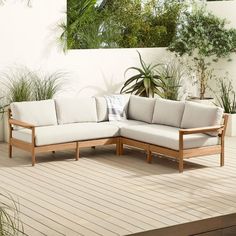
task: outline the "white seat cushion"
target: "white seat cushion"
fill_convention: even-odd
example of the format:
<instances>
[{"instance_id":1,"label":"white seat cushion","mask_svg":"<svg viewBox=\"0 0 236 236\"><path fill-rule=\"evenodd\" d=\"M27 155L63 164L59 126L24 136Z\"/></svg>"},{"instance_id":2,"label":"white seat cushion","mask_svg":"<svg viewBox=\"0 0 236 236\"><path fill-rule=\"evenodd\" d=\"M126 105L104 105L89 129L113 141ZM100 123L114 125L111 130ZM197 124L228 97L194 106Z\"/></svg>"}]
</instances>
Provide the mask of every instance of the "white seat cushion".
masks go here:
<instances>
[{"instance_id":1,"label":"white seat cushion","mask_svg":"<svg viewBox=\"0 0 236 236\"><path fill-rule=\"evenodd\" d=\"M133 120L124 120L120 121L114 121L102 122L110 125L112 125L119 128L119 135L121 135L120 132L121 129L120 128L124 127L128 127L140 125L145 125L148 123L139 121Z\"/></svg>"},{"instance_id":2,"label":"white seat cushion","mask_svg":"<svg viewBox=\"0 0 236 236\"><path fill-rule=\"evenodd\" d=\"M148 98L136 96L131 95L128 108L128 119L137 120L149 123L152 123L153 114L155 103L155 99L151 98Z\"/></svg>"},{"instance_id":3,"label":"white seat cushion","mask_svg":"<svg viewBox=\"0 0 236 236\"><path fill-rule=\"evenodd\" d=\"M153 117L152 123L153 123L172 126L176 127L180 127L184 111L185 106L185 102L179 101L174 101L165 99L157 98L156 100Z\"/></svg>"},{"instance_id":4,"label":"white seat cushion","mask_svg":"<svg viewBox=\"0 0 236 236\"><path fill-rule=\"evenodd\" d=\"M212 126L219 125L221 124L223 113L223 109L218 107L214 106L205 105L193 102L186 102L185 107L185 108L181 124L182 129L183 128L195 128ZM209 134L215 136L218 134L214 132L210 132Z\"/></svg>"},{"instance_id":5,"label":"white seat cushion","mask_svg":"<svg viewBox=\"0 0 236 236\"><path fill-rule=\"evenodd\" d=\"M54 126L43 127L39 127L35 129L36 135L36 146L41 146L46 145L63 143L76 141L80 141L98 139L104 138L115 137L119 135L119 128L116 126L103 123L78 123L74 124L70 124ZM13 137L20 140L31 143L31 131L27 129L23 129L19 130L13 130Z\"/></svg>"},{"instance_id":6,"label":"white seat cushion","mask_svg":"<svg viewBox=\"0 0 236 236\"><path fill-rule=\"evenodd\" d=\"M140 125L145 125L148 123L144 122L135 120L131 120L127 119L128 120L116 121L103 122L109 124L114 125L120 128L129 126Z\"/></svg>"},{"instance_id":7,"label":"white seat cushion","mask_svg":"<svg viewBox=\"0 0 236 236\"><path fill-rule=\"evenodd\" d=\"M54 100L45 100L41 101L37 101L19 102L15 102L10 105L10 106L12 113L14 119L22 121L37 126L44 126L57 125L57 118L56 113L55 104Z\"/></svg>"},{"instance_id":8,"label":"white seat cushion","mask_svg":"<svg viewBox=\"0 0 236 236\"><path fill-rule=\"evenodd\" d=\"M179 128L161 125L157 125L151 124L153 125L140 125L136 126L122 127L120 132L121 136L139 141L148 143L168 148L175 150L179 150ZM206 146L217 145L219 141L218 142L218 137L213 137L206 134L195 134L189 135L184 136L184 149L196 148Z\"/></svg>"},{"instance_id":9,"label":"white seat cushion","mask_svg":"<svg viewBox=\"0 0 236 236\"><path fill-rule=\"evenodd\" d=\"M78 98L74 97L76 98L59 98L55 100L58 119L58 123L61 124L67 124L81 122L97 122L97 116L96 103L95 98L88 97L86 98Z\"/></svg>"}]
</instances>

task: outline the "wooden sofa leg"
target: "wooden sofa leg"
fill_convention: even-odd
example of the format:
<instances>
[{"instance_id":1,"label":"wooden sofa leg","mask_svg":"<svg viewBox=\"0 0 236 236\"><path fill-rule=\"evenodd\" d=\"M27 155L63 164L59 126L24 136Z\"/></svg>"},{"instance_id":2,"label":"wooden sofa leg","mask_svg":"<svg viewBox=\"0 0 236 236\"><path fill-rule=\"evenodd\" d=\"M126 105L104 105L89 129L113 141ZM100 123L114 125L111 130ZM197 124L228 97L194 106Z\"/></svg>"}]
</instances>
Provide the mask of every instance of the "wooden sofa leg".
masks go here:
<instances>
[{"instance_id":1,"label":"wooden sofa leg","mask_svg":"<svg viewBox=\"0 0 236 236\"><path fill-rule=\"evenodd\" d=\"M151 164L152 162L152 153L148 148L147 153L147 162Z\"/></svg>"},{"instance_id":2,"label":"wooden sofa leg","mask_svg":"<svg viewBox=\"0 0 236 236\"><path fill-rule=\"evenodd\" d=\"M220 160L221 158L220 162L220 165L221 167L224 166L224 153L222 151L221 153L220 156L221 154Z\"/></svg>"},{"instance_id":3,"label":"wooden sofa leg","mask_svg":"<svg viewBox=\"0 0 236 236\"><path fill-rule=\"evenodd\" d=\"M183 156L181 154L179 157L179 172L182 173L183 173L184 164L183 160Z\"/></svg>"},{"instance_id":4,"label":"wooden sofa leg","mask_svg":"<svg viewBox=\"0 0 236 236\"><path fill-rule=\"evenodd\" d=\"M35 145L35 127L33 127L32 130L32 147L31 151L32 155L32 166L35 166L36 160Z\"/></svg>"},{"instance_id":5,"label":"wooden sofa leg","mask_svg":"<svg viewBox=\"0 0 236 236\"><path fill-rule=\"evenodd\" d=\"M119 155L123 155L124 153L124 144L123 146L122 138L120 138L119 147Z\"/></svg>"},{"instance_id":6,"label":"wooden sofa leg","mask_svg":"<svg viewBox=\"0 0 236 236\"><path fill-rule=\"evenodd\" d=\"M9 133L8 143L9 153L9 158L12 158L12 147L11 143L12 135L13 128L11 124L10 125L9 120L11 117L11 112L9 108L8 111L8 127L9 131L8 129Z\"/></svg>"},{"instance_id":7,"label":"wooden sofa leg","mask_svg":"<svg viewBox=\"0 0 236 236\"><path fill-rule=\"evenodd\" d=\"M8 147L9 149L9 158L12 158L12 152L13 148L11 144L9 143Z\"/></svg>"},{"instance_id":8,"label":"wooden sofa leg","mask_svg":"<svg viewBox=\"0 0 236 236\"><path fill-rule=\"evenodd\" d=\"M183 133L181 132L179 132L179 172L181 173L183 172L184 164L183 159L184 155L183 154L184 144Z\"/></svg>"},{"instance_id":9,"label":"wooden sofa leg","mask_svg":"<svg viewBox=\"0 0 236 236\"><path fill-rule=\"evenodd\" d=\"M224 162L225 144L225 135L228 122L228 117L230 117L226 114L224 114L224 129L221 134L220 136L221 138L221 146L220 161L220 165L221 167L224 166L225 162L224 164L225 160Z\"/></svg>"},{"instance_id":10,"label":"wooden sofa leg","mask_svg":"<svg viewBox=\"0 0 236 236\"><path fill-rule=\"evenodd\" d=\"M36 149L32 148L32 166L35 166L36 161L36 157L35 150Z\"/></svg>"},{"instance_id":11,"label":"wooden sofa leg","mask_svg":"<svg viewBox=\"0 0 236 236\"><path fill-rule=\"evenodd\" d=\"M76 161L78 161L80 156L80 153L79 144L77 141L76 148L76 158L75 156Z\"/></svg>"},{"instance_id":12,"label":"wooden sofa leg","mask_svg":"<svg viewBox=\"0 0 236 236\"><path fill-rule=\"evenodd\" d=\"M120 155L119 156L123 155L123 151L124 153L123 148L122 138L118 138L116 145L116 155Z\"/></svg>"},{"instance_id":13,"label":"wooden sofa leg","mask_svg":"<svg viewBox=\"0 0 236 236\"><path fill-rule=\"evenodd\" d=\"M224 166L224 137L222 137L221 142L221 146L220 161L220 165L221 167Z\"/></svg>"},{"instance_id":14,"label":"wooden sofa leg","mask_svg":"<svg viewBox=\"0 0 236 236\"><path fill-rule=\"evenodd\" d=\"M116 155L120 155L120 138L117 138L116 147Z\"/></svg>"}]
</instances>

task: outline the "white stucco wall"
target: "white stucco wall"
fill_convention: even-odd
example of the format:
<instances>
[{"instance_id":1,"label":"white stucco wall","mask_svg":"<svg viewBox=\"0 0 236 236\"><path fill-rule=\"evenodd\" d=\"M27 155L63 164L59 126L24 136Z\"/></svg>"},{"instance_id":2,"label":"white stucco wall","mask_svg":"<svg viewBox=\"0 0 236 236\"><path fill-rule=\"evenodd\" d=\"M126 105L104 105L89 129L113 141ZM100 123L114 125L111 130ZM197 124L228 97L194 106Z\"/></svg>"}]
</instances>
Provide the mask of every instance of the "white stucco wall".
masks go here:
<instances>
[{"instance_id":1,"label":"white stucco wall","mask_svg":"<svg viewBox=\"0 0 236 236\"><path fill-rule=\"evenodd\" d=\"M125 79L124 76L124 71L131 66L139 65L136 49L109 49L87 50L72 50L65 54L63 53L58 44L57 39L58 32L57 25L65 16L66 4L66 0L32 0L32 7L28 8L20 1L13 0L6 4L0 7L0 70L16 65L24 65L34 69L40 69L44 71L53 71L59 69L68 73L64 84L63 91L59 96L87 96L118 92ZM220 16L226 17L232 22L232 26L236 27L236 1L228 1L224 2L209 2L208 7L215 13ZM169 55L164 48L150 48L148 49L138 49L141 53L145 61L154 63L164 59ZM229 63L222 62L218 64L217 69L220 72L227 70L230 74L230 76L235 82L236 88L236 56L235 60ZM0 141L1 139L1 130L0 132Z\"/></svg>"},{"instance_id":2,"label":"white stucco wall","mask_svg":"<svg viewBox=\"0 0 236 236\"><path fill-rule=\"evenodd\" d=\"M57 41L58 30L56 26L64 16L66 0L32 0L32 8L26 8L23 3L15 4L10 4L0 7L0 30L1 34L0 41L0 68L17 64L22 64L34 69L41 69L45 71L52 71L58 69L68 72L68 76L65 87L66 93L80 96L118 92L124 80L124 70L133 65L138 65L138 57L136 49L109 49L87 50L71 50L65 54L61 50ZM164 57L166 53L164 48L151 48L149 49L138 49L141 53L146 62L152 62Z\"/></svg>"},{"instance_id":3,"label":"white stucco wall","mask_svg":"<svg viewBox=\"0 0 236 236\"><path fill-rule=\"evenodd\" d=\"M10 3L0 7L0 70L13 65L25 65L33 69L41 69L45 71L52 71L60 69L68 73L64 94L75 94L79 96L118 92L124 80L124 70L130 66L138 65L138 59L136 49L109 49L87 50L71 50L65 55L60 48L57 39L58 32L57 25L65 16L66 0L32 0L32 8L28 8L20 1L13 4L16 0L10 1ZM236 1L208 2L209 9L219 16L226 17L231 21L231 26L236 27ZM156 62L163 59L167 54L163 48L151 48L149 49L138 49L142 54L146 62ZM231 78L235 78L235 86L236 84L236 56L232 62L220 62L217 66L218 71L229 71Z\"/></svg>"},{"instance_id":4,"label":"white stucco wall","mask_svg":"<svg viewBox=\"0 0 236 236\"><path fill-rule=\"evenodd\" d=\"M65 18L66 0L32 0L32 7L30 8L24 5L21 1L11 0L3 6L0 6L0 71L15 65L23 65L33 69L40 70L48 72L58 70L58 69L66 73L66 77L63 86L63 91L57 96L88 96L119 92L124 80L124 71L131 66L139 65L136 49L109 49L87 50L72 50L64 54L61 49L57 40L59 33L57 24ZM151 48L147 49L138 49L141 53L145 61L152 62L165 58L167 53L164 48ZM0 140L2 140L3 134L2 122L0 119Z\"/></svg>"},{"instance_id":5,"label":"white stucco wall","mask_svg":"<svg viewBox=\"0 0 236 236\"><path fill-rule=\"evenodd\" d=\"M230 24L229 23L229 27L231 27L236 28L236 1L232 0L234 1L222 1L208 2L208 9L210 10L216 15L223 18L226 18ZM235 54L231 56L232 61L230 63L226 60L221 60L215 65L216 73L223 76L225 75L225 71L229 73L229 77L233 82L233 84L236 91L236 56ZM213 89L217 88L216 87L216 85L215 81L210 81L210 84Z\"/></svg>"}]
</instances>

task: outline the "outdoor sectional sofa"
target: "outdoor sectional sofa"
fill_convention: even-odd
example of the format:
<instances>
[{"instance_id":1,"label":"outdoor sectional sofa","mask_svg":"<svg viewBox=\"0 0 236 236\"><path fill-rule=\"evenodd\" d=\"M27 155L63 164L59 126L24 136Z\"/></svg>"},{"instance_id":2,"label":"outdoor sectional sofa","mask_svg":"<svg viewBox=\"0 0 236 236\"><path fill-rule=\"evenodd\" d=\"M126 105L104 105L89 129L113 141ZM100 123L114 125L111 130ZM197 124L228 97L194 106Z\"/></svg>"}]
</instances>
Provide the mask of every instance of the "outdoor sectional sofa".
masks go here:
<instances>
[{"instance_id":1,"label":"outdoor sectional sofa","mask_svg":"<svg viewBox=\"0 0 236 236\"><path fill-rule=\"evenodd\" d=\"M155 153L174 158L179 162L179 172L183 172L184 159L194 157L215 154L220 154L220 165L224 166L224 141L227 118L222 109L214 106L207 106L192 102L173 101L157 98L145 98L131 95L126 98L127 102L125 108L128 120L116 121L108 122L108 111L106 101L104 97L81 98L60 98L52 100L12 103L9 112L9 157L12 157L12 146L31 152L32 156L32 165L35 166L35 154L45 152L51 152L69 149L76 149L76 160L78 160L80 148L102 145L116 144L116 151L117 155L123 155L123 146L126 145L144 149L147 154L147 160L150 164L152 160L152 153Z\"/></svg>"}]
</instances>

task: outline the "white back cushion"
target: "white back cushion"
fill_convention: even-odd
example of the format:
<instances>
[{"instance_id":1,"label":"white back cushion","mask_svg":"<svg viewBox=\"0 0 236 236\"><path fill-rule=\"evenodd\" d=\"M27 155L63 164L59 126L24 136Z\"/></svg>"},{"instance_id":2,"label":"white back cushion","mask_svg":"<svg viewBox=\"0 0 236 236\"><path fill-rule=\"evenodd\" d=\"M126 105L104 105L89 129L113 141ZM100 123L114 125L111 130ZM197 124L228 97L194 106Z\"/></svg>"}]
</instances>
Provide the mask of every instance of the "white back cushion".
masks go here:
<instances>
[{"instance_id":1,"label":"white back cushion","mask_svg":"<svg viewBox=\"0 0 236 236\"><path fill-rule=\"evenodd\" d=\"M24 122L32 124L36 126L44 126L57 125L57 118L56 113L55 104L54 100L44 100L42 101L37 101L21 102L17 102L13 103L10 105L12 112L13 118Z\"/></svg>"},{"instance_id":2,"label":"white back cushion","mask_svg":"<svg viewBox=\"0 0 236 236\"><path fill-rule=\"evenodd\" d=\"M184 111L185 106L185 102L179 101L174 101L165 99L157 98L156 100L153 117L152 122L153 123L171 126L176 127L180 127Z\"/></svg>"},{"instance_id":3,"label":"white back cushion","mask_svg":"<svg viewBox=\"0 0 236 236\"><path fill-rule=\"evenodd\" d=\"M155 103L155 99L136 96L132 95L130 98L128 109L128 118L130 119L142 121L149 123L151 123L152 122L153 114Z\"/></svg>"},{"instance_id":4,"label":"white back cushion","mask_svg":"<svg viewBox=\"0 0 236 236\"><path fill-rule=\"evenodd\" d=\"M222 119L223 113L223 109L218 107L210 106L192 102L187 101L185 105L185 108L183 117L181 125L182 128L194 128L205 127L209 126L220 125ZM211 135L216 135L216 133L208 133Z\"/></svg>"},{"instance_id":5,"label":"white back cushion","mask_svg":"<svg viewBox=\"0 0 236 236\"><path fill-rule=\"evenodd\" d=\"M97 113L98 122L107 121L108 121L108 110L107 103L105 97L95 97L96 101Z\"/></svg>"},{"instance_id":6,"label":"white back cushion","mask_svg":"<svg viewBox=\"0 0 236 236\"><path fill-rule=\"evenodd\" d=\"M59 98L55 100L56 104L56 108L58 119L58 123L61 124L75 123L84 122L97 122L97 116L96 103L95 98L78 98L74 97L76 98Z\"/></svg>"}]
</instances>

